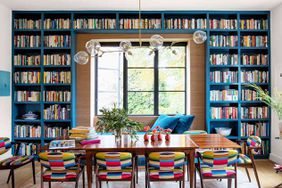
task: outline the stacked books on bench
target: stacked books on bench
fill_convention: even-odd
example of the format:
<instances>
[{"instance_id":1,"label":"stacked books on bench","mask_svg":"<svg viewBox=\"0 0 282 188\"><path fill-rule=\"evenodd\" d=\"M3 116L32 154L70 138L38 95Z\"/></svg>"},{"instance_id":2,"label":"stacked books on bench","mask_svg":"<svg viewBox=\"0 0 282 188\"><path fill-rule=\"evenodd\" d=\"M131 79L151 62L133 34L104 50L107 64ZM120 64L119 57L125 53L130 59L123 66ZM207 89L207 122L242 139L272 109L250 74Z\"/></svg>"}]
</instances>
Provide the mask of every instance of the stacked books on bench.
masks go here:
<instances>
[{"instance_id":1,"label":"stacked books on bench","mask_svg":"<svg viewBox=\"0 0 282 188\"><path fill-rule=\"evenodd\" d=\"M101 143L100 142L100 140L99 140L97 135L93 127L83 127L79 126L69 131L70 135L69 137L70 139L81 140L80 143L84 145L87 144Z\"/></svg>"}]
</instances>

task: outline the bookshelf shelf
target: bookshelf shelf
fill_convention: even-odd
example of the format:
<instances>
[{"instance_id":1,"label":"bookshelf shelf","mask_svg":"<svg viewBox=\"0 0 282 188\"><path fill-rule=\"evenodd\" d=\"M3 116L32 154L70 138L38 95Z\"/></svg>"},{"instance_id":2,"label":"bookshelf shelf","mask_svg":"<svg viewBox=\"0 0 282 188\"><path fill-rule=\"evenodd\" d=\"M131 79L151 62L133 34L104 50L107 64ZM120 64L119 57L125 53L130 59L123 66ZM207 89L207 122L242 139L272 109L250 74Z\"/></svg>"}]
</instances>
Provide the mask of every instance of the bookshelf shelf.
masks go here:
<instances>
[{"instance_id":1,"label":"bookshelf shelf","mask_svg":"<svg viewBox=\"0 0 282 188\"><path fill-rule=\"evenodd\" d=\"M42 103L40 102L30 102L26 101L28 102L14 102L14 104L22 105L20 104L25 105L29 105L27 104L34 105L39 105Z\"/></svg>"},{"instance_id":2,"label":"bookshelf shelf","mask_svg":"<svg viewBox=\"0 0 282 188\"><path fill-rule=\"evenodd\" d=\"M70 128L76 125L76 67L72 58L76 51L75 39L77 34L83 33L90 34L137 34L139 29L123 29L125 25L120 25L128 20L138 19L138 11L13 11L13 29L12 27L13 38L18 35L36 36L40 36L40 42L38 47L16 47L28 45L13 45L12 50L12 56L20 54L26 55L35 54L40 56L40 66L23 66L13 65L13 72L32 71L39 71L41 76L40 83L36 84L13 84L12 88L13 92L25 90L41 92L41 100L35 105L22 105L15 102L14 95L12 99L13 116L12 118L13 130L17 123L21 124L26 123L38 123L41 127L42 133L39 139L28 138L30 142L40 142L42 145L54 138L46 138L44 134L44 127L49 125L51 126L66 127ZM147 34L192 34L199 29L207 32L206 53L206 125L208 133L215 133L214 128L220 126L233 128L230 139L242 139L240 130L242 122L250 123L265 122L271 126L271 119L241 119L241 107L257 106L263 105L257 102L242 101L241 93L243 88L248 88L247 83L243 83L241 79L241 71L250 72L255 70L262 71L268 71L269 75L268 83L259 83L257 84L271 91L270 68L271 63L269 57L266 61L267 65L243 65L243 55L257 54L270 55L270 42L268 41L266 47L245 47L244 36L266 36L270 39L270 11L144 11L142 14L142 19L154 20L158 23L149 29L142 29L142 33ZM44 120L44 108L53 105L70 106L70 120ZM44 83L43 75L45 71L71 71L71 84L62 84L58 83L54 84ZM239 115L234 119L211 119L211 107L225 107L227 106L236 107ZM232 83L213 83L210 79L210 71L215 71L238 72L237 79ZM71 92L71 98L70 102L48 102L43 100L43 93L47 91L57 91L59 90ZM71 63L66 66L57 65L44 65L44 59L46 54L70 54L71 59ZM210 94L211 90L238 92L236 100L231 98L226 99L229 101L211 101ZM67 47L47 47L56 45L52 45L52 41L47 41L48 46L46 46L46 37L56 35L70 36L71 45L57 45ZM224 65L211 65L210 60L210 54L229 54L235 63L225 62ZM41 115L36 122L23 121L16 119L28 111L34 111ZM214 35L220 35L231 41L230 44L216 45L209 39L214 39ZM110 25L103 23L98 27L94 24L90 25L82 25L90 20L96 22L103 19L108 19L111 21ZM189 23L192 19L198 21L202 24L190 25L180 25L184 23ZM245 23L252 19L261 24L250 25ZM24 23L26 19L32 19L32 24L21 25L18 23ZM258 157L264 158L269 156L269 150L263 155L259 155ZM169 22L176 19L180 20L181 24ZM269 137L271 131L267 129ZM228 22L222 21L220 20L228 20ZM270 147L269 141L267 146Z\"/></svg>"},{"instance_id":3,"label":"bookshelf shelf","mask_svg":"<svg viewBox=\"0 0 282 188\"><path fill-rule=\"evenodd\" d=\"M39 123L42 121L40 120L29 120L19 119L15 119L14 122L17 123Z\"/></svg>"},{"instance_id":4,"label":"bookshelf shelf","mask_svg":"<svg viewBox=\"0 0 282 188\"><path fill-rule=\"evenodd\" d=\"M42 139L40 138L34 137L26 138L28 137L15 138L17 137L13 138L16 140L27 141L39 141Z\"/></svg>"}]
</instances>

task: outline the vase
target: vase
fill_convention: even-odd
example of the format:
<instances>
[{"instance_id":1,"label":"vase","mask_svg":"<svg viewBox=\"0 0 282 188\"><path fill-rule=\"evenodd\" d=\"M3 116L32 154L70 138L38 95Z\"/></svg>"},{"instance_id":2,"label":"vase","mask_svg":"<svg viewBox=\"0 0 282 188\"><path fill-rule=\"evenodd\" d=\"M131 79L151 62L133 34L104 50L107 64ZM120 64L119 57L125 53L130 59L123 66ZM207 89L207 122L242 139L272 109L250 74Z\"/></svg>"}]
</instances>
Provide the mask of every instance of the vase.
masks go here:
<instances>
[{"instance_id":1,"label":"vase","mask_svg":"<svg viewBox=\"0 0 282 188\"><path fill-rule=\"evenodd\" d=\"M121 130L115 130L114 134L115 136L115 142L120 142L121 140L122 134Z\"/></svg>"}]
</instances>

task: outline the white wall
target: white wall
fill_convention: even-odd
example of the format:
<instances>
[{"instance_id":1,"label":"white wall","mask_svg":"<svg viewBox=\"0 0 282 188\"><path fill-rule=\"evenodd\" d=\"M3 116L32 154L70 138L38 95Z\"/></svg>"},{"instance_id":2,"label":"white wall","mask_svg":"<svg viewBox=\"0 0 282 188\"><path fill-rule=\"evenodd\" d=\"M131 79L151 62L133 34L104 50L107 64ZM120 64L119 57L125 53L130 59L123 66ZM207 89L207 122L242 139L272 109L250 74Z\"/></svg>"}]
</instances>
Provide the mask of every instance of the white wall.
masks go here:
<instances>
[{"instance_id":1,"label":"white wall","mask_svg":"<svg viewBox=\"0 0 282 188\"><path fill-rule=\"evenodd\" d=\"M281 91L282 91L282 77L280 77L280 74L282 74L282 4L280 4L280 5L271 10L271 64L272 62L271 68L272 90L273 93L275 88ZM272 134L271 143L271 150L270 159L278 163L282 164L282 139L275 139L279 134L279 130L278 123L279 125L279 120L274 112L272 112L272 127L271 136Z\"/></svg>"},{"instance_id":2,"label":"white wall","mask_svg":"<svg viewBox=\"0 0 282 188\"><path fill-rule=\"evenodd\" d=\"M11 34L12 36L11 29L11 10L8 8L0 4L0 21L1 25L0 38L0 70L10 71L11 73ZM11 96L7 97L0 97L0 136L11 137ZM7 156L2 155L1 158L3 158Z\"/></svg>"}]
</instances>

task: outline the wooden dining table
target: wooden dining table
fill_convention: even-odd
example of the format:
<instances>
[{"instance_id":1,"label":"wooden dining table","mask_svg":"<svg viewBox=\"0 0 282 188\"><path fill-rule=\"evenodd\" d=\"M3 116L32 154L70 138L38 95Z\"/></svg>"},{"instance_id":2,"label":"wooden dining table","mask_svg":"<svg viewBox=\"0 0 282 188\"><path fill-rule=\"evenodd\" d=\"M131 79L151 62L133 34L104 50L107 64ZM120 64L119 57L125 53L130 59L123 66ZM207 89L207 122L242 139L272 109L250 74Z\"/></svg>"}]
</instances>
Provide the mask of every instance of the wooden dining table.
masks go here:
<instances>
[{"instance_id":1,"label":"wooden dining table","mask_svg":"<svg viewBox=\"0 0 282 188\"><path fill-rule=\"evenodd\" d=\"M234 142L224 137L217 134L188 135L178 134L172 134L170 140L171 141L158 141L152 142L150 141L144 142L143 135L138 135L139 139L132 141L126 136L122 136L121 142L116 142L114 135L99 135L100 143L95 144L82 145L77 141L75 147L63 150L78 150L85 151L86 155L87 180L88 184L88 188L92 188L93 178L93 158L97 152L111 152L115 151L124 152L131 152L133 156L140 155L147 155L151 152L171 151L178 152L183 152L186 154L189 165L189 181L190 187L194 187L194 175L195 165L194 161L195 157L195 152L197 148L204 149L233 148L234 149L242 147Z\"/></svg>"}]
</instances>

